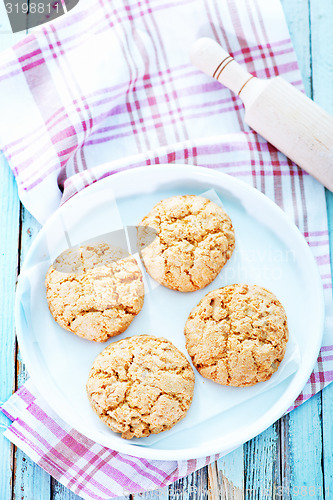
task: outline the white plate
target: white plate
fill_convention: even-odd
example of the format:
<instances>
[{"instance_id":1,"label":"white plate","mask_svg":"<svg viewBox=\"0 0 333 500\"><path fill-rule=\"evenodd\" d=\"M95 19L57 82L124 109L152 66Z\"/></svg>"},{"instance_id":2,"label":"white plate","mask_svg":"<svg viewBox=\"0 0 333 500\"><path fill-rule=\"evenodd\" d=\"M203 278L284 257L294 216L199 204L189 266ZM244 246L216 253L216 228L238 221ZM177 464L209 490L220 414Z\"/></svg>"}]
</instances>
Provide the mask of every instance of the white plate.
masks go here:
<instances>
[{"instance_id":1,"label":"white plate","mask_svg":"<svg viewBox=\"0 0 333 500\"><path fill-rule=\"evenodd\" d=\"M188 459L231 450L263 431L281 416L294 401L307 381L317 357L323 333L324 305L321 281L314 259L308 246L298 230L275 204L258 191L230 176L201 167L174 165L162 165L134 169L116 174L98 182L85 189L70 200L49 219L34 241L24 263L17 291L16 310L17 334L22 355L33 381L47 402L63 420L93 440L113 449L135 456L153 459ZM301 362L298 370L276 385L258 394L254 388L227 388L206 380L196 373L196 386L193 403L186 417L170 431L139 440L125 441L102 423L90 408L85 392L85 384L93 359L108 343L131 335L148 334L167 337L186 354L183 332L184 323L190 311L209 290L237 282L255 283L270 289L284 305L287 314L291 340L299 345ZM211 189L215 190L233 221L236 235L236 249L233 256L213 283L201 291L184 294L161 287L147 293L143 309L124 333L105 344L98 344L83 340L59 327L49 313L45 296L44 277L51 260L68 246L64 225L73 245L97 235L126 226L135 226L156 202L176 194L200 194ZM226 401L235 397L235 402L240 394L248 394L248 399L210 417L208 395ZM146 291L155 283L145 273ZM203 387L208 389L204 399L199 398Z\"/></svg>"}]
</instances>

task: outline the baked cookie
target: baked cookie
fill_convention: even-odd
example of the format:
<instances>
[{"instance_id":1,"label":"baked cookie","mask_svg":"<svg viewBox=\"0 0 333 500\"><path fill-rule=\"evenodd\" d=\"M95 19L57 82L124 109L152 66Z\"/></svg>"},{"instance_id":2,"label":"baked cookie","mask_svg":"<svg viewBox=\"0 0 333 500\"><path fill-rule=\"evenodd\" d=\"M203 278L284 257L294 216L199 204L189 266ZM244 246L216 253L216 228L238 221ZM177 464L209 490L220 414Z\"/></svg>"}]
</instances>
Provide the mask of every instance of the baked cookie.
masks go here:
<instances>
[{"instance_id":1,"label":"baked cookie","mask_svg":"<svg viewBox=\"0 0 333 500\"><path fill-rule=\"evenodd\" d=\"M193 195L176 196L163 200L153 207L149 214L143 218L138 227L138 246L142 260L148 273L158 282L166 287L184 292L194 291L204 287L214 280L232 254L235 244L235 237L231 220L224 210L216 204L205 198Z\"/></svg>"},{"instance_id":2,"label":"baked cookie","mask_svg":"<svg viewBox=\"0 0 333 500\"><path fill-rule=\"evenodd\" d=\"M168 430L184 417L192 401L195 377L189 362L183 354L169 341L163 338L142 335L127 338L112 343L97 356L93 364L86 386L90 404L101 420L115 432L121 433L122 438L142 437Z\"/></svg>"},{"instance_id":3,"label":"baked cookie","mask_svg":"<svg viewBox=\"0 0 333 500\"><path fill-rule=\"evenodd\" d=\"M86 339L101 342L121 333L127 328L143 306L144 298L144 290L142 273L135 259L122 249L110 246L104 243L93 245L87 245L67 250L60 255L49 269L46 275L46 295L50 311L57 323L64 328Z\"/></svg>"},{"instance_id":4,"label":"baked cookie","mask_svg":"<svg viewBox=\"0 0 333 500\"><path fill-rule=\"evenodd\" d=\"M278 368L284 356L288 339L287 318L283 307L273 293L259 286L253 285L238 284L228 286L209 292L191 312L185 326L186 347L194 365L203 377L209 378L223 385L240 386L249 386L269 379Z\"/></svg>"}]
</instances>

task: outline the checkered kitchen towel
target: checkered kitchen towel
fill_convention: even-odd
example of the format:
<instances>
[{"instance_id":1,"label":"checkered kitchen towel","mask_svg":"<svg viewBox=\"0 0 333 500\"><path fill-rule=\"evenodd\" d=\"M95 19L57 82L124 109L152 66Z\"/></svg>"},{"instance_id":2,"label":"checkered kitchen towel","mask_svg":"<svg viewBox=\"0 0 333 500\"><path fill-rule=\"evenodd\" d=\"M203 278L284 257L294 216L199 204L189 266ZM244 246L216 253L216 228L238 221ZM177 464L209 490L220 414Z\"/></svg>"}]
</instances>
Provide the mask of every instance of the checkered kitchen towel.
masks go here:
<instances>
[{"instance_id":1,"label":"checkered kitchen towel","mask_svg":"<svg viewBox=\"0 0 333 500\"><path fill-rule=\"evenodd\" d=\"M201 165L236 176L260 190L276 202L298 226L309 243L318 264L324 287L327 310L323 347L311 377L295 404L300 404L333 380L333 343L331 274L324 188L312 178L300 170L244 124L244 113L240 100L219 84L191 66L188 56L189 47L198 37L207 36L217 40L254 74L263 78L281 75L302 90L301 78L280 5L277 0L82 0L72 13L40 28L0 56L0 144L16 178L23 203L39 221L44 222L57 206L91 183L121 170L160 163L184 163ZM2 408L12 422L5 435L61 482L85 499L101 499L161 487L212 461L215 457L186 461L149 461L123 455L94 443L67 426L46 404L29 381Z\"/></svg>"}]
</instances>

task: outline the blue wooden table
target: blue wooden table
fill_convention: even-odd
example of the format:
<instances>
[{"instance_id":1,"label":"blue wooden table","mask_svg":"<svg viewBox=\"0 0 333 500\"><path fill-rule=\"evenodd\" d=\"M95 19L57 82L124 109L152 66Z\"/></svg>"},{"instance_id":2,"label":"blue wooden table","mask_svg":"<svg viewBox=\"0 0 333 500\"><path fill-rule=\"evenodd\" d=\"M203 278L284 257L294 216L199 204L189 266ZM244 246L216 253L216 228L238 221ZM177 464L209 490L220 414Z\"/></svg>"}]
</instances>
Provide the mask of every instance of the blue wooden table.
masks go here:
<instances>
[{"instance_id":1,"label":"blue wooden table","mask_svg":"<svg viewBox=\"0 0 333 500\"><path fill-rule=\"evenodd\" d=\"M282 418L263 433L219 461L164 489L135 496L135 500L139 497L164 500L199 499L285 499L314 498L319 500L333 498L333 384L325 389L288 415ZM1 340L0 361L0 401L5 401L13 391L26 380L27 376L15 338L13 311L16 278L25 255L39 229L39 225L20 204L14 179L5 160L0 152L0 336ZM333 115L333 0L283 0L283 6L301 70L307 94ZM19 450L12 446L0 433L0 500L76 500L80 499L54 480ZM20 35L11 35L0 12L0 50L16 41ZM333 249L333 195L327 192L327 207L329 219L331 247ZM0 430L4 429L8 423L7 419L0 413Z\"/></svg>"}]
</instances>

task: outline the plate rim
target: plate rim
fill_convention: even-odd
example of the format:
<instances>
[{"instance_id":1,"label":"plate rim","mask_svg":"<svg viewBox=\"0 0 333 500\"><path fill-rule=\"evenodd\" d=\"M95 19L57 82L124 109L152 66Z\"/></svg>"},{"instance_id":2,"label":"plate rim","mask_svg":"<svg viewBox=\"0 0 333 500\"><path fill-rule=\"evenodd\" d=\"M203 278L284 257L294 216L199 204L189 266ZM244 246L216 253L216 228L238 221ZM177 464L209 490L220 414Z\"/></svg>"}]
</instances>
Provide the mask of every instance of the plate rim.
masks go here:
<instances>
[{"instance_id":1,"label":"plate rim","mask_svg":"<svg viewBox=\"0 0 333 500\"><path fill-rule=\"evenodd\" d=\"M200 166L184 164L160 164L156 165L138 167L117 172L101 179L84 188L70 198L51 215L37 235L30 247L24 260L18 280L15 298L15 308L14 312L17 337L23 360L27 367L29 375L37 389L50 407L65 422L82 434L105 447L112 448L107 445L93 433L88 433L77 423L63 415L62 411L54 407L49 393L35 372L32 361L30 361L24 338L24 327L21 320L20 296L21 282L20 278L28 266L29 259L43 236L43 229L58 217L64 206L76 203L78 199L88 195L99 186L103 189L107 189L106 185L116 179L129 177L133 174L140 175L141 172L147 175L151 172L158 176L158 171L170 169L175 176L170 180L185 180L184 175L193 177L193 172L200 177L213 178L219 178L226 181L226 187L233 185L268 204L294 233L308 254L309 259L312 263L312 274L316 276L315 285L320 297L321 307L318 329L317 341L314 347L312 356L301 382L295 385L286 402L276 411L277 402L258 420L250 425L250 431L241 433L231 444L228 440L223 447L222 443L211 445L206 451L202 451L202 445L175 450L169 449L159 449L130 444L120 442L116 442L113 449L124 454L141 458L160 460L186 460L209 456L220 453L226 454L262 432L279 419L293 403L304 387L315 365L321 345L324 331L325 307L323 287L318 267L310 248L301 232L283 210L267 196L252 186L241 180L226 173ZM278 402L282 401L280 396ZM155 182L159 182L157 177Z\"/></svg>"}]
</instances>

